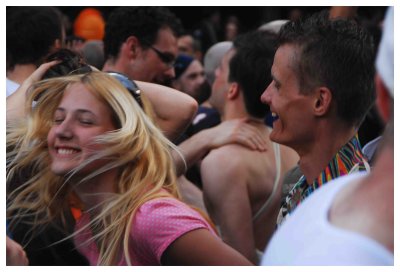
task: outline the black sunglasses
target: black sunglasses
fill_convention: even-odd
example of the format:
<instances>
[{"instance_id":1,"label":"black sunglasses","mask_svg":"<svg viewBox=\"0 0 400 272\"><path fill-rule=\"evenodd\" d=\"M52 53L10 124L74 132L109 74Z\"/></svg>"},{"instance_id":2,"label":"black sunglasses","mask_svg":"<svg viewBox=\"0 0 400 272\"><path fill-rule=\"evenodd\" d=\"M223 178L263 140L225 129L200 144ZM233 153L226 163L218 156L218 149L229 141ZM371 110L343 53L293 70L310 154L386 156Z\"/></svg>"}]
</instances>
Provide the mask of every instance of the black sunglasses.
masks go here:
<instances>
[{"instance_id":1,"label":"black sunglasses","mask_svg":"<svg viewBox=\"0 0 400 272\"><path fill-rule=\"evenodd\" d=\"M128 77L121 73L115 72L105 72L109 75L116 79L132 94L136 101L140 106L143 110L143 104L141 98L141 92L139 88L136 83L132 80L131 81Z\"/></svg>"},{"instance_id":2,"label":"black sunglasses","mask_svg":"<svg viewBox=\"0 0 400 272\"><path fill-rule=\"evenodd\" d=\"M114 72L110 71L111 72L106 72L106 73L119 81L132 95L141 108L143 109L143 104L141 98L141 92L139 88L135 82L123 74L118 72ZM84 66L70 72L68 75L86 74L92 71L91 67L87 65Z\"/></svg>"},{"instance_id":3,"label":"black sunglasses","mask_svg":"<svg viewBox=\"0 0 400 272\"><path fill-rule=\"evenodd\" d=\"M173 54L167 52L163 52L158 49L146 41L142 41L142 43L146 45L154 51L163 63L165 63L168 67L173 68L175 64L176 58Z\"/></svg>"}]
</instances>

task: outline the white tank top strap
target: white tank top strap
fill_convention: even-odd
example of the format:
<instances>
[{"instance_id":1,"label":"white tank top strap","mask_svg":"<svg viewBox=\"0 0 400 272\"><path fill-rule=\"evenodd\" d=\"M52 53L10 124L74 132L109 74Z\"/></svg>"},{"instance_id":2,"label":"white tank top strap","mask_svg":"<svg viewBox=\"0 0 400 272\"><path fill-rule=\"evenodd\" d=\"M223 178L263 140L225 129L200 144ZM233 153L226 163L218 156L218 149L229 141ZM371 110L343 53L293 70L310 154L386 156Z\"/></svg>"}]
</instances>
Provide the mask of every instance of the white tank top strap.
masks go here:
<instances>
[{"instance_id":1,"label":"white tank top strap","mask_svg":"<svg viewBox=\"0 0 400 272\"><path fill-rule=\"evenodd\" d=\"M274 182L273 189L270 195L266 201L263 205L253 217L252 220L255 221L269 206L276 193L278 186L280 178L281 170L281 160L280 147L278 143L272 142L273 144L274 155L275 159L276 167L276 174Z\"/></svg>"}]
</instances>

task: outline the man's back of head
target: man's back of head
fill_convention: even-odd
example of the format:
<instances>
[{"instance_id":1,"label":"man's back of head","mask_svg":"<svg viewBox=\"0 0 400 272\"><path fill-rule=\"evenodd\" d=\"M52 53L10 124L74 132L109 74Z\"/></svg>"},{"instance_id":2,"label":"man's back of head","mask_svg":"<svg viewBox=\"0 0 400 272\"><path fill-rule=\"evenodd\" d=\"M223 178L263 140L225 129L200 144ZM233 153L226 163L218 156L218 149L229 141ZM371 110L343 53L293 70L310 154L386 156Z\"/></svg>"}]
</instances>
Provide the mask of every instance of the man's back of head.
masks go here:
<instances>
[{"instance_id":1,"label":"man's back of head","mask_svg":"<svg viewBox=\"0 0 400 272\"><path fill-rule=\"evenodd\" d=\"M6 35L7 57L8 70L13 70L14 66L20 64L33 64L36 66L40 65L44 59L55 45L56 40L59 40L60 47L62 45L64 32L60 12L54 8L50 7L30 7L13 7L7 8L7 26Z\"/></svg>"},{"instance_id":2,"label":"man's back of head","mask_svg":"<svg viewBox=\"0 0 400 272\"><path fill-rule=\"evenodd\" d=\"M204 57L204 64L205 74L206 78L210 85L212 85L215 79L215 71L219 65L223 56L232 46L232 42L230 41L224 41L215 44L207 50L207 51Z\"/></svg>"},{"instance_id":3,"label":"man's back of head","mask_svg":"<svg viewBox=\"0 0 400 272\"><path fill-rule=\"evenodd\" d=\"M250 116L257 118L264 118L269 111L269 107L261 102L260 97L268 85L271 81L270 71L273 61L276 44L276 35L269 32L259 31L253 31L239 36L233 43L233 47L236 52L232 58L229 65L229 81L238 83L241 89L243 96L246 110Z\"/></svg>"},{"instance_id":4,"label":"man's back of head","mask_svg":"<svg viewBox=\"0 0 400 272\"><path fill-rule=\"evenodd\" d=\"M298 48L298 58L293 62L301 94L309 94L315 87L322 86L327 87L332 94L333 104L336 108L338 118L351 126L358 127L374 100L373 77L374 72L373 61L374 46L371 36L354 21L342 19L329 20L327 10L313 15L304 21L289 22L282 27L279 35L278 46L289 44Z\"/></svg>"}]
</instances>

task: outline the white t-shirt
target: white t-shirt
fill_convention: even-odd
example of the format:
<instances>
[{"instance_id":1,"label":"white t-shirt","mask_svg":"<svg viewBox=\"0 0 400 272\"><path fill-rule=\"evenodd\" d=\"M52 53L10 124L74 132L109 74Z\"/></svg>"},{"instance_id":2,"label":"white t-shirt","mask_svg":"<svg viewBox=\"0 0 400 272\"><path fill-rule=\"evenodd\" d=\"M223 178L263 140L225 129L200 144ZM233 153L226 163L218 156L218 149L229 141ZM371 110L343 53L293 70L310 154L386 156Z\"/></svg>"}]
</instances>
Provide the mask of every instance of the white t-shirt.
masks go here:
<instances>
[{"instance_id":1,"label":"white t-shirt","mask_svg":"<svg viewBox=\"0 0 400 272\"><path fill-rule=\"evenodd\" d=\"M6 97L7 97L13 93L19 88L20 84L17 83L7 78L6 79Z\"/></svg>"},{"instance_id":2,"label":"white t-shirt","mask_svg":"<svg viewBox=\"0 0 400 272\"><path fill-rule=\"evenodd\" d=\"M394 257L392 253L376 241L370 238L355 232L339 228L331 224L328 220L328 213L333 201L338 193L345 185L358 180L368 174L365 172L360 172L341 177L321 187L311 195L298 207L293 212L287 220L277 231L268 245L261 261L261 265L394 265Z\"/></svg>"}]
</instances>

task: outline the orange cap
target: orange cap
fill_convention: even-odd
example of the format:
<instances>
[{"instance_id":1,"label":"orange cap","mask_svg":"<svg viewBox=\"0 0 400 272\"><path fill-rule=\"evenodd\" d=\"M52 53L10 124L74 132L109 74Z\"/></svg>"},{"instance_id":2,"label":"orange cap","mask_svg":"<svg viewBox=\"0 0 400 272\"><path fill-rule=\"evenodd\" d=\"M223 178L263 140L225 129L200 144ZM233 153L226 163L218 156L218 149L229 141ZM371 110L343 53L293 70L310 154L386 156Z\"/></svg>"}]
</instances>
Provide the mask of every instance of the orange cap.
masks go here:
<instances>
[{"instance_id":1,"label":"orange cap","mask_svg":"<svg viewBox=\"0 0 400 272\"><path fill-rule=\"evenodd\" d=\"M77 17L74 22L74 35L78 36L87 40L102 40L104 36L105 21L101 14L99 10L92 8L86 8L81 11Z\"/></svg>"}]
</instances>

